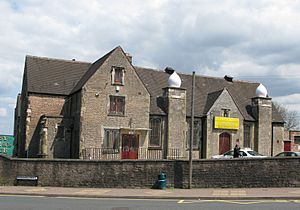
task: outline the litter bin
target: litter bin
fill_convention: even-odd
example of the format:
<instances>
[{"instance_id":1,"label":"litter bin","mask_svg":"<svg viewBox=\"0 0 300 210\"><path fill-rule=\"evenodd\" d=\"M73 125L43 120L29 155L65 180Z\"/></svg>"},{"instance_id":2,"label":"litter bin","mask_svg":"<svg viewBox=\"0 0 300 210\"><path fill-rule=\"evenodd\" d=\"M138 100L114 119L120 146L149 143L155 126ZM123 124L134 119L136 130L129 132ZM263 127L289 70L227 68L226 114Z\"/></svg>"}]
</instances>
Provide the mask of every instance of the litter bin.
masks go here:
<instances>
[{"instance_id":1,"label":"litter bin","mask_svg":"<svg viewBox=\"0 0 300 210\"><path fill-rule=\"evenodd\" d=\"M158 176L158 188L161 189L166 189L166 183L167 185L166 180L166 174L163 172L161 172Z\"/></svg>"}]
</instances>

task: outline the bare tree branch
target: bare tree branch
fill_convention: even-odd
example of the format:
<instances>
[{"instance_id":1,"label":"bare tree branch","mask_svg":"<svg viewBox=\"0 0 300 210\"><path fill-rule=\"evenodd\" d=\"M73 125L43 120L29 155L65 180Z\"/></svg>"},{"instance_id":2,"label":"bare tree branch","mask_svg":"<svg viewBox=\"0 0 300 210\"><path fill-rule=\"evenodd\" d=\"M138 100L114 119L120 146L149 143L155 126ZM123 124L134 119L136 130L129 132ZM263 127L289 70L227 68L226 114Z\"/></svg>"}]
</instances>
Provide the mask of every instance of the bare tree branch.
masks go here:
<instances>
[{"instance_id":1,"label":"bare tree branch","mask_svg":"<svg viewBox=\"0 0 300 210\"><path fill-rule=\"evenodd\" d=\"M288 108L283 105L276 102L273 102L275 107L276 107L278 111L281 115L283 118L285 122L285 124L284 126L286 130L291 130L299 128L299 120L296 111L292 111L288 110Z\"/></svg>"}]
</instances>

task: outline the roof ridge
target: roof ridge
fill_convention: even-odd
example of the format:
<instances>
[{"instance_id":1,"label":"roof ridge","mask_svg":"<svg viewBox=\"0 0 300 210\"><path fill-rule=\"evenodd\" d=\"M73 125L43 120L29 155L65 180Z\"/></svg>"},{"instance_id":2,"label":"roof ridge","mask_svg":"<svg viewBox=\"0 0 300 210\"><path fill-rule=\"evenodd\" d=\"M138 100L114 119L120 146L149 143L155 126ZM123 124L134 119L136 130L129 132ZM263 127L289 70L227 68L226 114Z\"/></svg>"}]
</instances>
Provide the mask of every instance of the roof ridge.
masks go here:
<instances>
[{"instance_id":1,"label":"roof ridge","mask_svg":"<svg viewBox=\"0 0 300 210\"><path fill-rule=\"evenodd\" d=\"M196 72L195 76L198 77L200 77L210 79L215 79L224 80L224 78L223 77L211 76L201 74L197 74ZM164 72L164 70L156 68L145 67L137 66L133 66L136 68L141 68L147 70L151 70L160 72ZM260 83L258 82L249 81L243 80L235 80L235 78L233 82L248 83L253 84ZM187 76L191 76L193 75L185 72L182 72L175 70L177 73L183 75Z\"/></svg>"},{"instance_id":2,"label":"roof ridge","mask_svg":"<svg viewBox=\"0 0 300 210\"><path fill-rule=\"evenodd\" d=\"M42 59L44 60L59 61L67 62L72 63L81 63L92 64L92 62L83 61L71 60L61 59L57 58L53 58L41 56L27 55L26 54L26 58Z\"/></svg>"},{"instance_id":3,"label":"roof ridge","mask_svg":"<svg viewBox=\"0 0 300 210\"><path fill-rule=\"evenodd\" d=\"M91 63L91 66L89 68L77 83L71 91L70 94L72 94L76 92L82 88L88 80L91 76L92 77L99 67L103 65L103 64L112 53L117 49L123 49L119 46L110 51L100 58L95 61L96 62Z\"/></svg>"},{"instance_id":4,"label":"roof ridge","mask_svg":"<svg viewBox=\"0 0 300 210\"><path fill-rule=\"evenodd\" d=\"M163 70L159 69L155 69L148 67L134 66L132 67L137 68L139 68L147 70L151 70L155 71L164 72Z\"/></svg>"}]
</instances>

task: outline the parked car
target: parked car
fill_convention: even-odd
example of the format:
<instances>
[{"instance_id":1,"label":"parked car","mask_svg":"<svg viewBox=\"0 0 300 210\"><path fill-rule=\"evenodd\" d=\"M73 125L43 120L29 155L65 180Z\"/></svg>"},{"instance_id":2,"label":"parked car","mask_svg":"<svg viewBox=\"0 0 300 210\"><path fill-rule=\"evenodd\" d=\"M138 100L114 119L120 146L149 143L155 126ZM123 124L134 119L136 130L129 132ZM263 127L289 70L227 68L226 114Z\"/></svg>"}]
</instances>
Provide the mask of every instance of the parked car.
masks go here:
<instances>
[{"instance_id":1,"label":"parked car","mask_svg":"<svg viewBox=\"0 0 300 210\"><path fill-rule=\"evenodd\" d=\"M263 158L268 157L263 155L262 155L253 150L249 148L243 148L245 149L240 149L240 157L245 158ZM235 151L231 150L227 152L224 152L226 153L220 155L216 155L212 156L212 159L228 159L233 158L233 154L234 152Z\"/></svg>"},{"instance_id":2,"label":"parked car","mask_svg":"<svg viewBox=\"0 0 300 210\"><path fill-rule=\"evenodd\" d=\"M287 152L282 152L276 155L275 157L289 157L300 156L300 152L299 152L285 151Z\"/></svg>"}]
</instances>

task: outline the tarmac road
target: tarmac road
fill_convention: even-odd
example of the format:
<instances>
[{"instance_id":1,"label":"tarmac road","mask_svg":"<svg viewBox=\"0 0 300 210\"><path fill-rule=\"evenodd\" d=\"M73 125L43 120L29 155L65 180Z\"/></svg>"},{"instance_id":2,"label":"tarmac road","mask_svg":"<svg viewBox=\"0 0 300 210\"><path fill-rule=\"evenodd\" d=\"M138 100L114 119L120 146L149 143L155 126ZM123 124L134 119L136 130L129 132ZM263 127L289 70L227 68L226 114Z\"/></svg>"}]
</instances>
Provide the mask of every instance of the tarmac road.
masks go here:
<instances>
[{"instance_id":1,"label":"tarmac road","mask_svg":"<svg viewBox=\"0 0 300 210\"><path fill-rule=\"evenodd\" d=\"M91 198L69 197L53 197L13 195L0 195L0 209L3 210L73 210L134 210L138 209L141 210L147 210L151 209L156 210L175 210L179 209L200 210L238 210L242 209L249 210L279 210L283 209L296 210L300 209L300 200L255 200L251 201L225 200L187 200L165 199L130 199L122 198L124 199L106 198Z\"/></svg>"},{"instance_id":2,"label":"tarmac road","mask_svg":"<svg viewBox=\"0 0 300 210\"><path fill-rule=\"evenodd\" d=\"M204 200L266 200L264 199L273 200L300 200L300 188L205 188L185 189L169 188L165 190L151 189L131 189L109 188L74 188L52 187L45 187L7 186L0 186L0 195L30 195L41 196L64 197L76 197L99 198L119 198L159 199L173 199L184 200L188 199L197 200L199 199Z\"/></svg>"}]
</instances>

